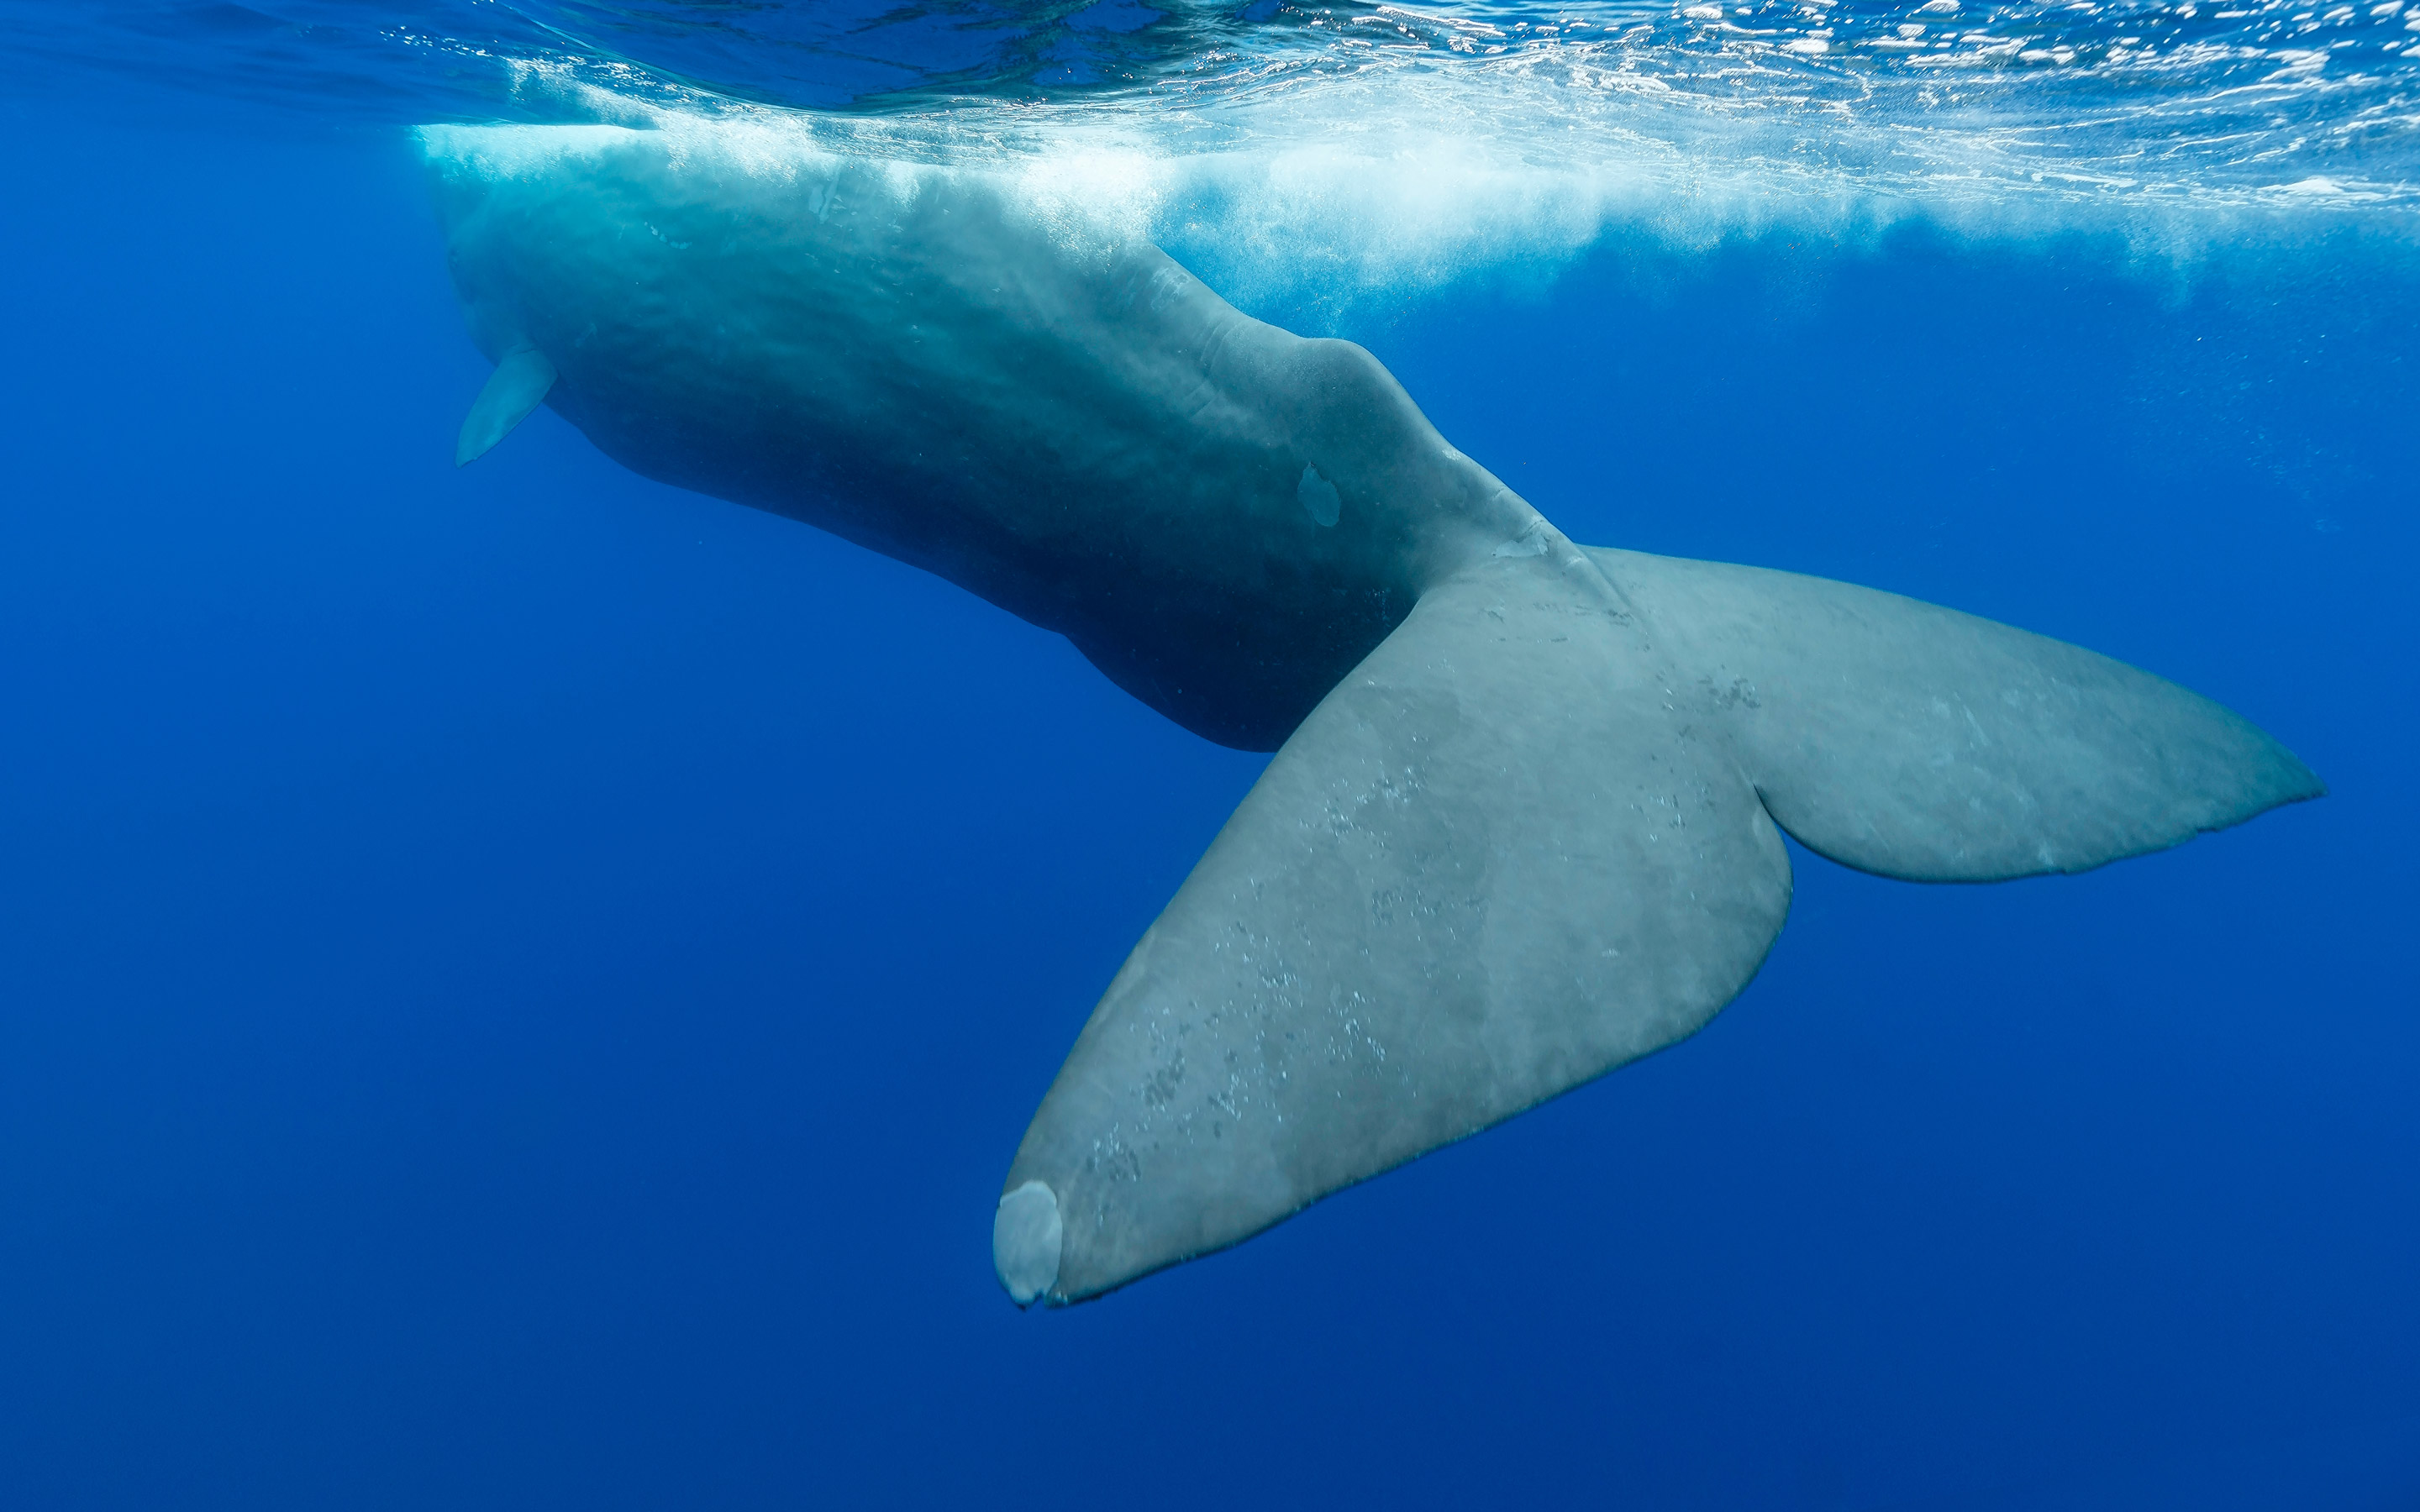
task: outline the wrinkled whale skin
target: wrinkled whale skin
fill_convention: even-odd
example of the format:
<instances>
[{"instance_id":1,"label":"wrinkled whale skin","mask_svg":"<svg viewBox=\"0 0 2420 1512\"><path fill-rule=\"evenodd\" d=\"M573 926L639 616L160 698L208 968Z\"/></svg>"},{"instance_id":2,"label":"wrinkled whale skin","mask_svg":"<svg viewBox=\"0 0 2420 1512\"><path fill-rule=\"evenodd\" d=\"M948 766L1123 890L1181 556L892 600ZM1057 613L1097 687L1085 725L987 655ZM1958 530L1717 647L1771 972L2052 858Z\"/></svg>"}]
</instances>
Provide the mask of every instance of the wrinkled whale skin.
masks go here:
<instances>
[{"instance_id":1,"label":"wrinkled whale skin","mask_svg":"<svg viewBox=\"0 0 2420 1512\"><path fill-rule=\"evenodd\" d=\"M1063 633L1121 686L1187 728L1227 745L1269 751L1404 616L1426 585L1535 523L1537 513L1437 434L1380 363L1351 342L1302 339L1240 314L1153 244L1074 214L1056 221L994 176L811 157L787 175L754 173L668 150L654 133L614 132L529 177L489 177L472 161L440 159L439 191L454 274L476 341L492 361L523 345L544 352L560 374L548 403L615 459L648 477L794 517L949 579L1030 622ZM1340 503L1324 526L1302 497L1325 484Z\"/></svg>"}]
</instances>

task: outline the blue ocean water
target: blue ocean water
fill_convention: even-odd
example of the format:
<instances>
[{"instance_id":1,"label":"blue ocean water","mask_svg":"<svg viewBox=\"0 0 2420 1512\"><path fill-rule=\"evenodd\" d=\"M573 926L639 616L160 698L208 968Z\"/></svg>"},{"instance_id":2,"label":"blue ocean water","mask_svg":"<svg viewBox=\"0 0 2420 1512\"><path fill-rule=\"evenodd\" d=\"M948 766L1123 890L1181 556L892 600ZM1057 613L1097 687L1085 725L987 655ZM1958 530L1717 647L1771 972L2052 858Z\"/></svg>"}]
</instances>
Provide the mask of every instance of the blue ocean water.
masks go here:
<instances>
[{"instance_id":1,"label":"blue ocean water","mask_svg":"<svg viewBox=\"0 0 2420 1512\"><path fill-rule=\"evenodd\" d=\"M0 567L0 1504L40 1507L1595 1504L1644 1508L2409 1507L2420 1503L2420 1021L2410 979L2420 413L2420 33L2397 5L1197 6L260 4L15 4L5 10L8 321ZM1580 540L1823 574L1953 605L2120 656L2242 710L2329 779L2329 798L2090 875L1978 888L1894 885L1798 852L1792 921L1756 983L1692 1041L1202 1261L1064 1313L1019 1315L992 1279L989 1219L1008 1153L1099 991L1259 770L1120 694L1068 646L938 580L788 522L636 479L544 410L473 469L452 468L453 432L488 370L462 331L411 127L483 120L647 123L928 159L989 154L1130 215L1253 314L1369 345L1447 434Z\"/></svg>"}]
</instances>

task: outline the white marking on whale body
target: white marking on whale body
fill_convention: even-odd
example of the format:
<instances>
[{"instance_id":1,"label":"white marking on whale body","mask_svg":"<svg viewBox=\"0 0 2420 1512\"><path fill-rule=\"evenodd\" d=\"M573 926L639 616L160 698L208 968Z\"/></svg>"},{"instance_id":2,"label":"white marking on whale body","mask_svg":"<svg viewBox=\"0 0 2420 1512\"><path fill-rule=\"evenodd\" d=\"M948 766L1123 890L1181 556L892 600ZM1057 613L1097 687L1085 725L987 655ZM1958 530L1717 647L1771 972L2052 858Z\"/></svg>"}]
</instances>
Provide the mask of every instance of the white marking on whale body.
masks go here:
<instances>
[{"instance_id":1,"label":"white marking on whale body","mask_svg":"<svg viewBox=\"0 0 2420 1512\"><path fill-rule=\"evenodd\" d=\"M1027 1306L1048 1291L1058 1279L1063 1229L1057 1200L1049 1186L1040 1180L1029 1180L1001 1197L996 1211L994 1242L996 1269L1002 1286L1020 1307Z\"/></svg>"},{"instance_id":2,"label":"white marking on whale body","mask_svg":"<svg viewBox=\"0 0 2420 1512\"><path fill-rule=\"evenodd\" d=\"M1497 547L1491 554L1499 560L1543 556L1547 550L1544 521L1538 520L1520 535Z\"/></svg>"},{"instance_id":3,"label":"white marking on whale body","mask_svg":"<svg viewBox=\"0 0 2420 1512\"><path fill-rule=\"evenodd\" d=\"M1341 518L1341 494L1334 485L1323 477L1313 466L1306 465L1296 488L1296 498L1310 517L1322 528L1333 528Z\"/></svg>"}]
</instances>

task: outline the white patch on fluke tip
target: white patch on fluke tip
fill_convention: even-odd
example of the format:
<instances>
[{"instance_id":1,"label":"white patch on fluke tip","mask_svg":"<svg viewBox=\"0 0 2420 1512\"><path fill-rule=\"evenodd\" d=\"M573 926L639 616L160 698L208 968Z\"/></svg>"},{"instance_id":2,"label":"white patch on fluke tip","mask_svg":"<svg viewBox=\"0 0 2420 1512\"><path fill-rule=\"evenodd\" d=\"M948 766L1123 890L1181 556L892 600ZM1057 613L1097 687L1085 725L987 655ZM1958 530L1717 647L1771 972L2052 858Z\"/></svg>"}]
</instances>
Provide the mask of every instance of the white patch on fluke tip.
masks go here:
<instances>
[{"instance_id":1,"label":"white patch on fluke tip","mask_svg":"<svg viewBox=\"0 0 2420 1512\"><path fill-rule=\"evenodd\" d=\"M996 1211L994 1236L995 1265L1001 1283L1019 1307L1027 1306L1048 1291L1058 1280L1063 1232L1057 1198L1048 1184L1031 1180L1001 1198Z\"/></svg>"}]
</instances>

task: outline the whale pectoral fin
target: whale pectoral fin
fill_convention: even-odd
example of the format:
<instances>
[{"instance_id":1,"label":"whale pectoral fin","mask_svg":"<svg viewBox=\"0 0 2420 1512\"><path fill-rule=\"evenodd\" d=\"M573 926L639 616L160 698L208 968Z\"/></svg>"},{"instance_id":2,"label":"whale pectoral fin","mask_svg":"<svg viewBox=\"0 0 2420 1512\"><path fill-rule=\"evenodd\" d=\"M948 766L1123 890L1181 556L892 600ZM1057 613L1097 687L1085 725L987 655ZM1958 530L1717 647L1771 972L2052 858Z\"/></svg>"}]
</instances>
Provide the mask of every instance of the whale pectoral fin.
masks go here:
<instances>
[{"instance_id":1,"label":"whale pectoral fin","mask_svg":"<svg viewBox=\"0 0 2420 1512\"><path fill-rule=\"evenodd\" d=\"M1588 564L1533 556L1493 560L1425 594L1409 615L1296 729L1117 976L1045 1099L1010 1169L994 1240L1001 1280L1018 1303L1078 1301L1249 1236L1342 1187L1477 1131L1694 1032L1747 984L1783 922L1791 890L1786 850L1747 779L1713 733L1680 717Z\"/></svg>"},{"instance_id":2,"label":"whale pectoral fin","mask_svg":"<svg viewBox=\"0 0 2420 1512\"><path fill-rule=\"evenodd\" d=\"M1740 758L1778 825L1815 853L1867 872L1920 882L1985 881L2086 869L2169 846L2325 791L2319 779L2286 748L2231 711L2155 676L2086 650L1993 622L1871 589L1769 570L1592 548L1592 555L1686 670L1679 689L1684 709L1731 729Z\"/></svg>"},{"instance_id":3,"label":"whale pectoral fin","mask_svg":"<svg viewBox=\"0 0 2420 1512\"><path fill-rule=\"evenodd\" d=\"M456 466L464 466L484 455L505 437L543 401L558 377L555 366L533 347L520 346L507 352L499 363L464 420L458 438Z\"/></svg>"}]
</instances>

